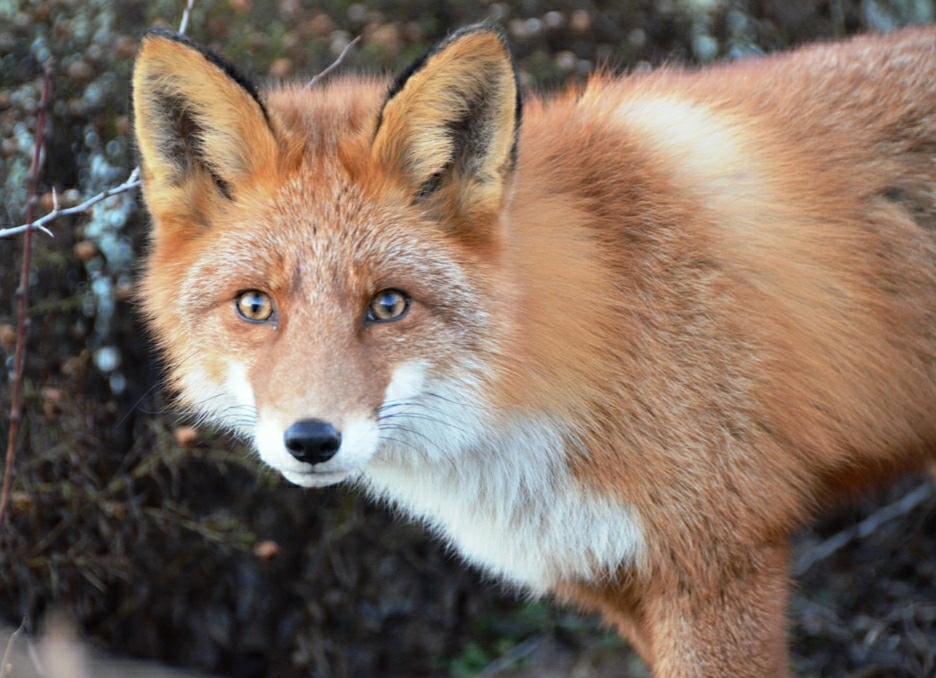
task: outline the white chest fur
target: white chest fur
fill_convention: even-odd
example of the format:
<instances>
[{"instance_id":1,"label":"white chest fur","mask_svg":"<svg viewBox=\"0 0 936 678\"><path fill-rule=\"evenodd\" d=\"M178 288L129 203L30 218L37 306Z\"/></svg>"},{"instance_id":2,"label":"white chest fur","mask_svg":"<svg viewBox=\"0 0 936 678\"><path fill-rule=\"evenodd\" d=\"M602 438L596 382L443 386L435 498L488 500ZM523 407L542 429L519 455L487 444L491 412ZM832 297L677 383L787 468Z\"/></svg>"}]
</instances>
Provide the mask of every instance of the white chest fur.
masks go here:
<instances>
[{"instance_id":1,"label":"white chest fur","mask_svg":"<svg viewBox=\"0 0 936 678\"><path fill-rule=\"evenodd\" d=\"M365 471L364 482L370 493L389 500L442 535L470 562L541 594L565 579L593 580L639 560L645 545L639 518L634 509L589 490L571 476L567 465L562 435L546 421L515 422L508 430L472 436L474 444L450 439L437 445L439 454L408 454L404 447L387 456L379 455Z\"/></svg>"}]
</instances>

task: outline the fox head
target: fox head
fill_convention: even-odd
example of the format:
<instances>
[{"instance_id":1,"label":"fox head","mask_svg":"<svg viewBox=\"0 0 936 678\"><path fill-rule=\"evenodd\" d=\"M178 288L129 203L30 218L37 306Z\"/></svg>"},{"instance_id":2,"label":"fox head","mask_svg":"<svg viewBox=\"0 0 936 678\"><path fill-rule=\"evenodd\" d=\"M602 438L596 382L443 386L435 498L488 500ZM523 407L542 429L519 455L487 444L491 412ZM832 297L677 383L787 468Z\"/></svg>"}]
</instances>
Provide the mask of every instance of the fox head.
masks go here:
<instances>
[{"instance_id":1,"label":"fox head","mask_svg":"<svg viewBox=\"0 0 936 678\"><path fill-rule=\"evenodd\" d=\"M144 39L133 73L133 100L145 199L154 224L140 292L145 315L168 362L171 383L187 406L251 439L263 460L291 481L304 486L326 485L361 475L370 465L456 450L469 441L490 409L487 386L509 330L497 308L506 303L513 282L500 266L504 206L509 201L521 108L512 60L498 31L478 26L454 34L391 83L355 78L310 88L284 87L260 94L225 62L174 34L153 31Z\"/></svg>"}]
</instances>

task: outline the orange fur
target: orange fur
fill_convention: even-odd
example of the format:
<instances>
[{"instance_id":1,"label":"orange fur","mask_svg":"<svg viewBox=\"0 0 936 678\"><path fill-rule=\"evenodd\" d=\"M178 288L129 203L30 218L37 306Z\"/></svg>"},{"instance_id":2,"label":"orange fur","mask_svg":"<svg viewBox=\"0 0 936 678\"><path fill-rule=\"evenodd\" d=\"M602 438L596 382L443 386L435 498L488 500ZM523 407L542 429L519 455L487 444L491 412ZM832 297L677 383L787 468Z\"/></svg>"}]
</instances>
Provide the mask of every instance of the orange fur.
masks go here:
<instances>
[{"instance_id":1,"label":"orange fur","mask_svg":"<svg viewBox=\"0 0 936 678\"><path fill-rule=\"evenodd\" d=\"M308 90L284 86L256 97L197 49L164 35L145 39L133 86L146 199L156 226L140 297L183 399L254 438L264 458L300 484L317 485L354 477L431 522L474 560L508 576L605 614L633 643L658 676L784 675L787 537L824 502L932 459L936 438L936 31L928 27L690 72L674 68L620 79L602 74L553 98L525 100L521 127L512 64L500 37L477 26L453 35L390 89L381 81L350 78ZM461 398L468 416L442 438L445 422L408 419L399 448L392 440L343 446L334 461L300 465L280 448L283 429L311 416L371 435L384 410L437 396L424 384ZM481 511L479 533L536 545L542 530L545 565L492 552L464 525L471 510ZM408 314L390 323L361 323L370 298L383 289L404 290L412 301ZM232 299L253 288L270 295L278 314L267 323L248 323L235 315ZM536 516L592 521L582 533L532 525ZM431 498L437 480L454 471L461 474L451 497ZM232 423L217 398L234 412L253 408L251 424Z\"/></svg>"}]
</instances>

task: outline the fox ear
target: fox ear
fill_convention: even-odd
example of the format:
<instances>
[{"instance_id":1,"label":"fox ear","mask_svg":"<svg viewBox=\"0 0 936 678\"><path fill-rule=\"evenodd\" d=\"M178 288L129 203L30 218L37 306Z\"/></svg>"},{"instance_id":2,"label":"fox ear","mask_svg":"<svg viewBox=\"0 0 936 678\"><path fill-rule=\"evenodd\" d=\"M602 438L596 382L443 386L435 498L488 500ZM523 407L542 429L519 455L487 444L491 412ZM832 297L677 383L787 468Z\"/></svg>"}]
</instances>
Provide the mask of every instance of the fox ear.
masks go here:
<instances>
[{"instance_id":1,"label":"fox ear","mask_svg":"<svg viewBox=\"0 0 936 678\"><path fill-rule=\"evenodd\" d=\"M149 208L159 222L174 216L188 222L202 220L204 211L214 201L231 199L245 180L275 161L277 145L265 108L253 87L218 57L197 47L181 36L167 31L153 31L144 38L133 72L133 93L136 139L142 162L145 195Z\"/></svg>"},{"instance_id":2,"label":"fox ear","mask_svg":"<svg viewBox=\"0 0 936 678\"><path fill-rule=\"evenodd\" d=\"M478 217L494 214L501 208L515 164L520 107L516 77L510 53L499 31L489 26L480 25L466 28L454 34L403 73L391 88L381 113L372 149L377 162L402 179L415 201L427 203L449 221L455 216L455 226L477 224Z\"/></svg>"}]
</instances>

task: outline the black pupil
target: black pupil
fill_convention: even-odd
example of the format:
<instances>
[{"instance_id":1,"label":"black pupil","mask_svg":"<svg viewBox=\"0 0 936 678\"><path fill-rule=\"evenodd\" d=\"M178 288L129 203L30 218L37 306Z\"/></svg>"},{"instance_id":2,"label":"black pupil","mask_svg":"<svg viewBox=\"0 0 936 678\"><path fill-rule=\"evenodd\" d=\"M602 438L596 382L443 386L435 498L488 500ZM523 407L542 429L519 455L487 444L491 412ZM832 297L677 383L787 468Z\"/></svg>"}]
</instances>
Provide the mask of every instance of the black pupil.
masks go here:
<instances>
[{"instance_id":1,"label":"black pupil","mask_svg":"<svg viewBox=\"0 0 936 678\"><path fill-rule=\"evenodd\" d=\"M383 315L388 317L396 314L396 306L400 299L396 294L395 294L389 292L380 298L380 303L382 314Z\"/></svg>"},{"instance_id":2,"label":"black pupil","mask_svg":"<svg viewBox=\"0 0 936 678\"><path fill-rule=\"evenodd\" d=\"M265 301L262 295L255 293L247 294L244 300L248 317L254 318L263 315L265 308Z\"/></svg>"},{"instance_id":3,"label":"black pupil","mask_svg":"<svg viewBox=\"0 0 936 678\"><path fill-rule=\"evenodd\" d=\"M400 294L389 292L382 295L379 300L379 316L386 318L392 317L399 314L400 310L398 307L401 302Z\"/></svg>"}]
</instances>

